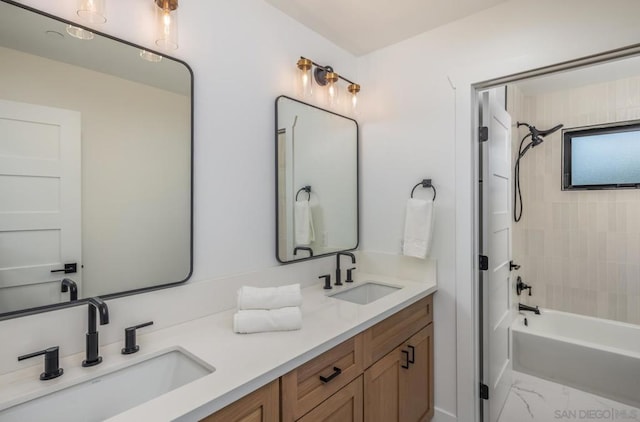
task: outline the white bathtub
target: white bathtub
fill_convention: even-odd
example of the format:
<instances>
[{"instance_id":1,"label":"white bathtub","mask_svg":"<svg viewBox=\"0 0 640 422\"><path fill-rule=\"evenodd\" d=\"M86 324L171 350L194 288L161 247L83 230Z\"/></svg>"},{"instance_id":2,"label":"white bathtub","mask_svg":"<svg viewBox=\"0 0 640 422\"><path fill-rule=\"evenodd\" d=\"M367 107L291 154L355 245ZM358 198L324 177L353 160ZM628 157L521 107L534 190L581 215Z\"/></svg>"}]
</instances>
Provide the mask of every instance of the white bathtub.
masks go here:
<instances>
[{"instance_id":1,"label":"white bathtub","mask_svg":"<svg viewBox=\"0 0 640 422\"><path fill-rule=\"evenodd\" d=\"M640 408L640 326L552 310L541 309L541 316L525 312L529 326L524 326L524 317L520 314L512 324L513 346L513 369L589 392Z\"/></svg>"}]
</instances>

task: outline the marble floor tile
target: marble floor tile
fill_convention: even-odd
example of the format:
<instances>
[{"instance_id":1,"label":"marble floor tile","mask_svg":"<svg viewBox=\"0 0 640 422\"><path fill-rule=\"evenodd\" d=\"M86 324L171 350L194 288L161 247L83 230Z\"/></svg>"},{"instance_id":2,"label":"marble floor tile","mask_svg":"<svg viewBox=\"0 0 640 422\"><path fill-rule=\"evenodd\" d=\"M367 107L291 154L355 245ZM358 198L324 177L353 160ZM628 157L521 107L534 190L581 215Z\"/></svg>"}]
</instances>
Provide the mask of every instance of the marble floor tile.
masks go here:
<instances>
[{"instance_id":1,"label":"marble floor tile","mask_svg":"<svg viewBox=\"0 0 640 422\"><path fill-rule=\"evenodd\" d=\"M640 422L640 409L559 384L514 371L513 376L513 383L498 422L551 422L562 421L566 422L601 421L628 422Z\"/></svg>"}]
</instances>

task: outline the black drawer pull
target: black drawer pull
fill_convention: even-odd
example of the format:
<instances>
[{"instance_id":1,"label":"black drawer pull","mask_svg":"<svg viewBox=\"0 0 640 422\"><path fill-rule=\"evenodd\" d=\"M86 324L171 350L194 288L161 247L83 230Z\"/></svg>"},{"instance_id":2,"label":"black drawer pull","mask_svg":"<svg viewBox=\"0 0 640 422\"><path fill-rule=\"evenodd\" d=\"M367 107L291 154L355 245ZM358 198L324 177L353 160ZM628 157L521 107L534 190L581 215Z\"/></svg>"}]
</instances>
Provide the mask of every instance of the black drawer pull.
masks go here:
<instances>
[{"instance_id":1,"label":"black drawer pull","mask_svg":"<svg viewBox=\"0 0 640 422\"><path fill-rule=\"evenodd\" d=\"M415 347L410 345L406 346L411 350L411 357L410 359L407 355L407 360L409 364L414 364L415 362Z\"/></svg>"},{"instance_id":2,"label":"black drawer pull","mask_svg":"<svg viewBox=\"0 0 640 422\"><path fill-rule=\"evenodd\" d=\"M342 371L340 368L336 367L333 368L334 371L335 372L330 375L331 376L325 377L321 375L319 376L320 380L324 383L326 383L330 381L342 373Z\"/></svg>"},{"instance_id":3,"label":"black drawer pull","mask_svg":"<svg viewBox=\"0 0 640 422\"><path fill-rule=\"evenodd\" d=\"M409 352L405 350L401 350L402 354L404 355L406 360L406 364L402 364L401 367L405 369L409 369L409 363L410 365L409 356Z\"/></svg>"}]
</instances>

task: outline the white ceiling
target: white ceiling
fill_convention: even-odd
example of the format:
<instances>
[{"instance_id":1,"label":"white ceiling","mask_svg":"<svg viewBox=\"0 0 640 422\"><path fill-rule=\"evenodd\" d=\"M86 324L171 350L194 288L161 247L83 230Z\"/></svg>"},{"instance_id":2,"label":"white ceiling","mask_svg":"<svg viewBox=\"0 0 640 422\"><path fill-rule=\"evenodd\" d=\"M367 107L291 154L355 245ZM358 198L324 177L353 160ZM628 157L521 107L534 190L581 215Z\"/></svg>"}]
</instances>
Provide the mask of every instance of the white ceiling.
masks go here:
<instances>
[{"instance_id":1,"label":"white ceiling","mask_svg":"<svg viewBox=\"0 0 640 422\"><path fill-rule=\"evenodd\" d=\"M288 15L355 55L362 55L387 46L494 6L507 0L265 0Z\"/></svg>"}]
</instances>

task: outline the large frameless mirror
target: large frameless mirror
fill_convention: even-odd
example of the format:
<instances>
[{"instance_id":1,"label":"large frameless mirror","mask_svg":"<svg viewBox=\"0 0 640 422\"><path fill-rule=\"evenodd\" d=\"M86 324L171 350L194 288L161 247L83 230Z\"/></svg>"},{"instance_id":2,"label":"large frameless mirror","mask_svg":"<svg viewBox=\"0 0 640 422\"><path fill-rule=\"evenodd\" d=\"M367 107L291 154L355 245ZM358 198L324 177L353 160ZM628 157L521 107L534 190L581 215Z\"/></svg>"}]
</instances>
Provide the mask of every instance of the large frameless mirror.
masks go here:
<instances>
[{"instance_id":1,"label":"large frameless mirror","mask_svg":"<svg viewBox=\"0 0 640 422\"><path fill-rule=\"evenodd\" d=\"M277 214L276 254L279 261L285 263L355 249L358 245L358 128L356 120L283 96L276 99L276 192Z\"/></svg>"},{"instance_id":2,"label":"large frameless mirror","mask_svg":"<svg viewBox=\"0 0 640 422\"><path fill-rule=\"evenodd\" d=\"M113 297L171 285L189 279L192 269L192 72L184 62L142 51L140 47L94 32L91 39L77 39L67 31L69 23L7 0L1 0L0 6L0 189L0 319L62 307L92 296Z\"/></svg>"}]
</instances>

